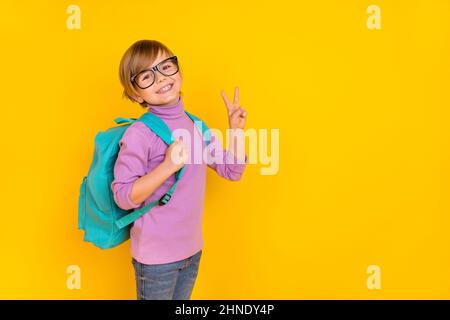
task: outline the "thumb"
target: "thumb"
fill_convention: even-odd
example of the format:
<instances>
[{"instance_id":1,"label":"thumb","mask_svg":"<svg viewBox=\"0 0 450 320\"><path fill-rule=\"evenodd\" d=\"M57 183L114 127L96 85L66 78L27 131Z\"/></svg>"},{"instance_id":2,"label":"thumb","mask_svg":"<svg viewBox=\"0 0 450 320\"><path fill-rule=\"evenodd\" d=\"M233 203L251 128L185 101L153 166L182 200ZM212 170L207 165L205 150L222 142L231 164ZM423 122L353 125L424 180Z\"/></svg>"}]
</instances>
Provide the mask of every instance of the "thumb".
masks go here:
<instances>
[{"instance_id":1,"label":"thumb","mask_svg":"<svg viewBox=\"0 0 450 320\"><path fill-rule=\"evenodd\" d=\"M240 108L236 109L231 115L232 120L233 119L238 117L242 114L243 110Z\"/></svg>"}]
</instances>

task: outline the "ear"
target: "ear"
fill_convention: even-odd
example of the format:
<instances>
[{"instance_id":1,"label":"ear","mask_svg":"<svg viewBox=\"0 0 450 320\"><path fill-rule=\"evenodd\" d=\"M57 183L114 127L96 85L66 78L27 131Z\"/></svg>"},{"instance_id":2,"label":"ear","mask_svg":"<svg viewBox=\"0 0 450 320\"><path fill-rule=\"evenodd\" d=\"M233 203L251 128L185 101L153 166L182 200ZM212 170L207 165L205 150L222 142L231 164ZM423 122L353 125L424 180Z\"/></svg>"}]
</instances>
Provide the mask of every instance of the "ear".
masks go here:
<instances>
[{"instance_id":1,"label":"ear","mask_svg":"<svg viewBox=\"0 0 450 320\"><path fill-rule=\"evenodd\" d=\"M139 96L133 95L132 98L136 101L141 104L142 102L143 104L144 100L143 98Z\"/></svg>"}]
</instances>

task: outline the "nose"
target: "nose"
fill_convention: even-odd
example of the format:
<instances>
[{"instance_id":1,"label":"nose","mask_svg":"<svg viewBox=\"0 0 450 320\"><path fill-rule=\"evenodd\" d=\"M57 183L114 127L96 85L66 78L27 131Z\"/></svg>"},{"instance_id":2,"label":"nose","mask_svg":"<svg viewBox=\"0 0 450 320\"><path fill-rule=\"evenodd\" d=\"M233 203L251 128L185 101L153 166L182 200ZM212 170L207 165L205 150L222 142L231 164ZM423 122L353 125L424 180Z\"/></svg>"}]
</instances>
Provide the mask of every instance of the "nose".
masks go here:
<instances>
[{"instance_id":1,"label":"nose","mask_svg":"<svg viewBox=\"0 0 450 320\"><path fill-rule=\"evenodd\" d=\"M160 81L166 77L167 76L165 76L159 72L156 72L156 82L158 83L162 82Z\"/></svg>"}]
</instances>

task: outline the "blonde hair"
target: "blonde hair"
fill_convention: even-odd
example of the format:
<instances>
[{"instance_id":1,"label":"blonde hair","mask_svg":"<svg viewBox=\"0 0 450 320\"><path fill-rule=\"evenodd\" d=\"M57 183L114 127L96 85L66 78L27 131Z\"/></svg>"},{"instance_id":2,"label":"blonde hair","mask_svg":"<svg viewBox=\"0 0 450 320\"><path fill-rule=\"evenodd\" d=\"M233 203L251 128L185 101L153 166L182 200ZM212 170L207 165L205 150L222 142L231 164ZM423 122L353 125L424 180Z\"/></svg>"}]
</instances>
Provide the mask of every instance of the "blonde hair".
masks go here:
<instances>
[{"instance_id":1,"label":"blonde hair","mask_svg":"<svg viewBox=\"0 0 450 320\"><path fill-rule=\"evenodd\" d=\"M120 81L123 87L123 93L122 98L127 98L133 102L137 102L133 97L133 95L139 95L134 85L131 81L131 76L136 74L146 68L155 61L159 53L174 56L173 52L166 46L160 42L155 40L139 40L131 45L126 51L121 59L119 67L119 73ZM139 104L146 109L147 106L145 100L144 102ZM180 76L181 74L181 67L179 67ZM181 90L179 95L182 95Z\"/></svg>"}]
</instances>

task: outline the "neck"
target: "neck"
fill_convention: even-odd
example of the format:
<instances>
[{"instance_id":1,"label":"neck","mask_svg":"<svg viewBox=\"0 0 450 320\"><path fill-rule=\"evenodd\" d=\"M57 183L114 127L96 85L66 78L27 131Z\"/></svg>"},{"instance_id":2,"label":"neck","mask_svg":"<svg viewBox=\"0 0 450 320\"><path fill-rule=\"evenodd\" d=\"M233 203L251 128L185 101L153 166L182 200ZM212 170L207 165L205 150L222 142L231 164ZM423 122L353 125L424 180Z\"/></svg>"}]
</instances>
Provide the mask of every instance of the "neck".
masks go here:
<instances>
[{"instance_id":1,"label":"neck","mask_svg":"<svg viewBox=\"0 0 450 320\"><path fill-rule=\"evenodd\" d=\"M163 119L174 119L182 117L184 113L184 106L183 101L181 96L179 96L178 101L179 102L160 105L155 105L148 103L145 104L148 106L148 112L152 113Z\"/></svg>"}]
</instances>

